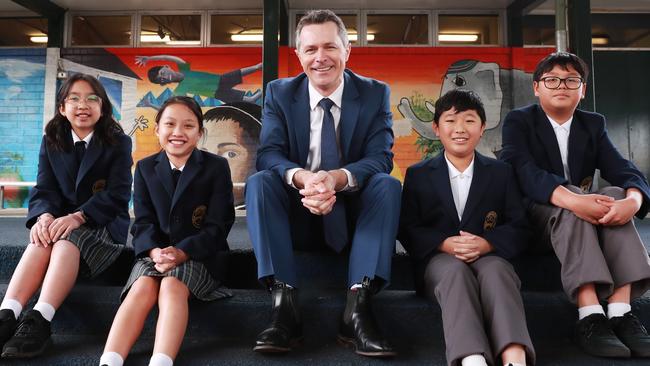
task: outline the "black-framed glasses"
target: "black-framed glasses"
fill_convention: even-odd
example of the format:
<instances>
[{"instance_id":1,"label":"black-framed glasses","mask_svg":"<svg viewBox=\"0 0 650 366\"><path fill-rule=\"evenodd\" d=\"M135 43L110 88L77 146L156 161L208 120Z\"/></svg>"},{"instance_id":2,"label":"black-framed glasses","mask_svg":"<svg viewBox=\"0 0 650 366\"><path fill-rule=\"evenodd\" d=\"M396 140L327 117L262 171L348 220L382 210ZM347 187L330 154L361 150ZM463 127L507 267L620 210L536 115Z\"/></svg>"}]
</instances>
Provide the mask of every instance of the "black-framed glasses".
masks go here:
<instances>
[{"instance_id":1,"label":"black-framed glasses","mask_svg":"<svg viewBox=\"0 0 650 366\"><path fill-rule=\"evenodd\" d=\"M549 77L544 77L539 80L543 82L545 87L549 89L559 89L563 82L566 88L572 90L579 89L583 83L583 79L579 77L572 77L562 78L551 76L547 76Z\"/></svg>"}]
</instances>

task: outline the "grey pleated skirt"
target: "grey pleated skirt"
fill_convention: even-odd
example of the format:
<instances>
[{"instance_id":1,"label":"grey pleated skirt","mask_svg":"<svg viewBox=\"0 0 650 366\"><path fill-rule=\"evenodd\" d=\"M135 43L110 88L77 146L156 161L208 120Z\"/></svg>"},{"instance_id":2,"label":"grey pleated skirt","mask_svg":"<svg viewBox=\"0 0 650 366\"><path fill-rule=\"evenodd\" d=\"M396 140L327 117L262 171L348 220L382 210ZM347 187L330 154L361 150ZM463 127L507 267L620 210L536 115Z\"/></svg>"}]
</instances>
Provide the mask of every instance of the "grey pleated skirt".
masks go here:
<instances>
[{"instance_id":1,"label":"grey pleated skirt","mask_svg":"<svg viewBox=\"0 0 650 366\"><path fill-rule=\"evenodd\" d=\"M227 288L223 286L210 275L203 263L197 261L189 260L177 267L163 273L158 272L155 268L155 264L151 258L145 257L137 260L133 268L121 295L123 301L134 282L142 276L155 277L172 277L176 278L185 284L188 288L191 294L196 298L203 301L211 301L225 298L232 297L232 292Z\"/></svg>"},{"instance_id":2,"label":"grey pleated skirt","mask_svg":"<svg viewBox=\"0 0 650 366\"><path fill-rule=\"evenodd\" d=\"M69 241L79 248L80 254L80 263L79 272L80 276L87 278L93 278L105 271L121 254L124 245L114 242L109 232L105 227L99 228L93 228L83 225L71 232L66 240Z\"/></svg>"}]
</instances>

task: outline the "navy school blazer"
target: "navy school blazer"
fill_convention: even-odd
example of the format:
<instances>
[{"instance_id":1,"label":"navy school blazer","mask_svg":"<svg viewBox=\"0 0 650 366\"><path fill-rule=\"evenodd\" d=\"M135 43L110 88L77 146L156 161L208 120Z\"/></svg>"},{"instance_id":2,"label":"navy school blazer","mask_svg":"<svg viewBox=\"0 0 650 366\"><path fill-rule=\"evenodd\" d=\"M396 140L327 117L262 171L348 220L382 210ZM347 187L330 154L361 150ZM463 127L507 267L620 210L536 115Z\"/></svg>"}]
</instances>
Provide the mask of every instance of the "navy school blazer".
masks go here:
<instances>
[{"instance_id":1,"label":"navy school blazer","mask_svg":"<svg viewBox=\"0 0 650 366\"><path fill-rule=\"evenodd\" d=\"M514 174L510 165L484 156L475 151L474 168L472 182L463 215L460 220L454 203L446 160L442 151L438 156L421 162L408 168L406 174L403 187L399 232L398 238L415 263L416 284L421 288L424 268L432 256L442 252L438 249L445 239L451 236L457 236L461 230L483 237L495 247L492 254L508 259L514 258L526 248L528 236L528 221Z\"/></svg>"},{"instance_id":2,"label":"navy school blazer","mask_svg":"<svg viewBox=\"0 0 650 366\"><path fill-rule=\"evenodd\" d=\"M393 144L392 119L389 100L390 90L384 83L357 75L349 70L345 70L339 130L342 167L350 171L357 182L359 189L363 189L368 178L377 173L390 173L393 166L391 148ZM267 85L262 118L262 127L256 165L258 171L271 170L283 178L288 169L306 167L310 142L310 108L308 86L308 79L304 73L296 77L274 80Z\"/></svg>"},{"instance_id":3,"label":"navy school blazer","mask_svg":"<svg viewBox=\"0 0 650 366\"><path fill-rule=\"evenodd\" d=\"M564 172L556 136L544 111L537 103L510 112L505 118L502 130L502 139L503 149L499 158L513 165L520 187L528 204L533 202L549 204L552 193L559 185L566 185L570 182L564 178ZM634 164L622 157L607 135L605 119L603 115L575 109L568 142L569 148L568 161L572 184L586 191L590 190L596 169L600 169L601 176L611 184L625 189L634 187L640 190L644 198L642 206L635 216L641 218L645 217L648 211L648 203L650 199L650 188L647 180Z\"/></svg>"},{"instance_id":4,"label":"navy school blazer","mask_svg":"<svg viewBox=\"0 0 650 366\"><path fill-rule=\"evenodd\" d=\"M45 135L42 140L39 156L37 183L30 193L29 207L26 225L29 229L41 214L48 212L57 218L81 210L89 218L88 225L92 227L106 227L114 241L122 244L126 243L129 224L128 204L131 197L131 188L132 180L131 167L133 163L131 155L132 143L129 137L120 132L116 136L117 142L114 146L101 145L94 136L87 148L76 178L74 175L76 160L74 149L68 152L57 151L47 146ZM70 145L73 137L70 135Z\"/></svg>"},{"instance_id":5,"label":"navy school blazer","mask_svg":"<svg viewBox=\"0 0 650 366\"><path fill-rule=\"evenodd\" d=\"M164 150L139 161L136 166L134 181L134 200L135 220L131 230L136 257L146 257L152 248L162 248L172 245L184 251L190 259L204 263L211 275L217 279L223 279L228 249L227 237L235 218L231 178L229 166L226 159L208 152L194 149L183 170L177 186L174 191L170 163Z\"/></svg>"}]
</instances>

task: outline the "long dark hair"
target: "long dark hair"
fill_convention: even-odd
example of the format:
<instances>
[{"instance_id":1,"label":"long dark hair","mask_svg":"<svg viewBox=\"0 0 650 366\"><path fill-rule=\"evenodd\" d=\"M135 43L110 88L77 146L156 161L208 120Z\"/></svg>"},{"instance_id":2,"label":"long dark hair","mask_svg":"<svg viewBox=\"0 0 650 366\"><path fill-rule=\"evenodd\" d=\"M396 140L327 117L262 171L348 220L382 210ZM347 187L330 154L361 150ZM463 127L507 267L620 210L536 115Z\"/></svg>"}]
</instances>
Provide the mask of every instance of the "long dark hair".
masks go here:
<instances>
[{"instance_id":1,"label":"long dark hair","mask_svg":"<svg viewBox=\"0 0 650 366\"><path fill-rule=\"evenodd\" d=\"M45 135L48 146L58 151L71 151L73 147L71 137L71 125L67 118L59 112L60 107L64 106L66 98L75 82L80 81L86 81L91 87L94 93L101 98L101 116L94 127L93 143L98 143L101 145L115 145L117 142L116 135L123 132L122 128L113 117L112 110L112 105L104 88L100 82L94 77L90 75L81 73L74 73L65 81L57 93L56 102L56 114L47 124L45 130Z\"/></svg>"}]
</instances>

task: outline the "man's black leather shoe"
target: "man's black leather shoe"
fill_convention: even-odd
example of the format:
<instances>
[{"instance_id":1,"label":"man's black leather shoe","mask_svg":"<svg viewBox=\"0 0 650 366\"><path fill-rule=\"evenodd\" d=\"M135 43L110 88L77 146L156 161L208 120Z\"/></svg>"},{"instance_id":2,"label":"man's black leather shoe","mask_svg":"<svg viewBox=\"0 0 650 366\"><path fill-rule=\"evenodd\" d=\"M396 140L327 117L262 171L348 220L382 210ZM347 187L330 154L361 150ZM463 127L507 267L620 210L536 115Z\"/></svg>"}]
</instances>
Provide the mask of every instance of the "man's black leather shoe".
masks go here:
<instances>
[{"instance_id":1,"label":"man's black leather shoe","mask_svg":"<svg viewBox=\"0 0 650 366\"><path fill-rule=\"evenodd\" d=\"M302 340L302 324L298 308L297 289L289 287L285 284L277 282L271 287L272 299L272 309L270 325L258 335L254 351L265 353L284 353L290 351L292 347L297 346Z\"/></svg>"},{"instance_id":2,"label":"man's black leather shoe","mask_svg":"<svg viewBox=\"0 0 650 366\"><path fill-rule=\"evenodd\" d=\"M21 358L34 357L42 354L47 347L51 344L51 331L50 322L43 318L40 312L33 310L29 310L22 317L12 338L6 342L3 348L2 357L7 358Z\"/></svg>"},{"instance_id":3,"label":"man's black leather shoe","mask_svg":"<svg viewBox=\"0 0 650 366\"><path fill-rule=\"evenodd\" d=\"M619 339L624 344L630 349L632 356L639 357L650 357L650 338L644 326L640 322L637 317L630 312L627 312L624 316L618 317L614 317L609 320L611 328Z\"/></svg>"},{"instance_id":4,"label":"man's black leather shoe","mask_svg":"<svg viewBox=\"0 0 650 366\"><path fill-rule=\"evenodd\" d=\"M384 339L380 332L372 313L371 304L372 292L370 288L369 281L365 279L362 287L348 290L347 295L346 307L343 313L340 324L338 341L344 345L353 347L356 353L361 355L373 357L391 357L396 355L396 353L388 341Z\"/></svg>"},{"instance_id":5,"label":"man's black leather shoe","mask_svg":"<svg viewBox=\"0 0 650 366\"><path fill-rule=\"evenodd\" d=\"M574 335L576 343L587 353L594 356L603 357L609 357L628 358L631 354L630 350L620 341L614 333L605 315L601 314L592 314L577 322Z\"/></svg>"},{"instance_id":6,"label":"man's black leather shoe","mask_svg":"<svg viewBox=\"0 0 650 366\"><path fill-rule=\"evenodd\" d=\"M14 312L10 309L4 309L0 311L0 347L4 345L14 334L18 323L17 319L15 317Z\"/></svg>"}]
</instances>

